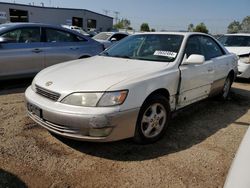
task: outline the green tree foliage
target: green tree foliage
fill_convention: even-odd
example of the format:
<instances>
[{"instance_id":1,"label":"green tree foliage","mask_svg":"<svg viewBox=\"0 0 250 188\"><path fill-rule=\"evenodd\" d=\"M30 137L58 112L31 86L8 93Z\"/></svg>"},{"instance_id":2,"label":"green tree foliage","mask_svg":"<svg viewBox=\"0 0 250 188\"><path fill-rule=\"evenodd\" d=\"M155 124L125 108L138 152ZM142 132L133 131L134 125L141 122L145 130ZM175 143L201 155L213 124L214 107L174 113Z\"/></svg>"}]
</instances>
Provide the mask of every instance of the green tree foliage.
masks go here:
<instances>
[{"instance_id":1,"label":"green tree foliage","mask_svg":"<svg viewBox=\"0 0 250 188\"><path fill-rule=\"evenodd\" d=\"M227 29L227 32L230 33L239 33L237 32L241 31L241 23L238 21L234 21L230 23Z\"/></svg>"},{"instance_id":2,"label":"green tree foliage","mask_svg":"<svg viewBox=\"0 0 250 188\"><path fill-rule=\"evenodd\" d=\"M191 23L191 24L188 25L188 31L191 32L199 32L208 33L209 32L205 24L203 23L201 23L195 26L195 25Z\"/></svg>"},{"instance_id":3,"label":"green tree foliage","mask_svg":"<svg viewBox=\"0 0 250 188\"><path fill-rule=\"evenodd\" d=\"M121 19L118 23L114 25L114 28L119 29L134 29L131 27L130 26L131 23L130 20L126 19Z\"/></svg>"},{"instance_id":4,"label":"green tree foliage","mask_svg":"<svg viewBox=\"0 0 250 188\"><path fill-rule=\"evenodd\" d=\"M140 31L149 32L150 30L148 23L142 23L141 28L140 26Z\"/></svg>"},{"instance_id":5,"label":"green tree foliage","mask_svg":"<svg viewBox=\"0 0 250 188\"><path fill-rule=\"evenodd\" d=\"M151 30L151 32L155 32L156 31L153 27Z\"/></svg>"},{"instance_id":6,"label":"green tree foliage","mask_svg":"<svg viewBox=\"0 0 250 188\"><path fill-rule=\"evenodd\" d=\"M242 32L249 33L250 33L250 16L248 16L244 18L241 24L241 26Z\"/></svg>"},{"instance_id":7,"label":"green tree foliage","mask_svg":"<svg viewBox=\"0 0 250 188\"><path fill-rule=\"evenodd\" d=\"M242 21L241 24L239 21L235 21L231 22L228 26L228 28L227 32L230 33L237 33L239 32L250 33L250 16L246 16Z\"/></svg>"},{"instance_id":8,"label":"green tree foliage","mask_svg":"<svg viewBox=\"0 0 250 188\"><path fill-rule=\"evenodd\" d=\"M193 31L196 32L208 33L209 32L205 24L203 23L201 23L197 25L196 26Z\"/></svg>"}]
</instances>

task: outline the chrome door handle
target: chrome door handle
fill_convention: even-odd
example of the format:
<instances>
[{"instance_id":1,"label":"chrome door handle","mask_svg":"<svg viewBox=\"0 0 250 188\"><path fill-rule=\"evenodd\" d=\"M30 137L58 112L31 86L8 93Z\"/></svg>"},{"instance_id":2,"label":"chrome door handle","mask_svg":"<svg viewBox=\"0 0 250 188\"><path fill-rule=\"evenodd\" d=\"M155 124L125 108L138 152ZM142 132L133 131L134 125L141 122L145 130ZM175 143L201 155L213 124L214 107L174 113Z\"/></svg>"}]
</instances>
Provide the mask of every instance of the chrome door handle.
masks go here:
<instances>
[{"instance_id":1,"label":"chrome door handle","mask_svg":"<svg viewBox=\"0 0 250 188\"><path fill-rule=\"evenodd\" d=\"M33 50L32 51L32 52L37 53L39 53L43 51L40 49L35 49Z\"/></svg>"}]
</instances>

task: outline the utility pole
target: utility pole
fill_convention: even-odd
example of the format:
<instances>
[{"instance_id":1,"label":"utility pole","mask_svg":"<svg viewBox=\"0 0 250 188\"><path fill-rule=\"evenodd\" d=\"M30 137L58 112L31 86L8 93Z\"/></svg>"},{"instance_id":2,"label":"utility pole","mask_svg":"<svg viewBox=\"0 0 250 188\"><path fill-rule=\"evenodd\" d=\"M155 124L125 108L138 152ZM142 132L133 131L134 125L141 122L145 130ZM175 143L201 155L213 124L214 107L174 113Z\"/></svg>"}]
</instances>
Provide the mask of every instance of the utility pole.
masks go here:
<instances>
[{"instance_id":1,"label":"utility pole","mask_svg":"<svg viewBox=\"0 0 250 188\"><path fill-rule=\"evenodd\" d=\"M119 19L118 15L121 13L117 11L114 11L115 17L115 24L117 24Z\"/></svg>"}]
</instances>

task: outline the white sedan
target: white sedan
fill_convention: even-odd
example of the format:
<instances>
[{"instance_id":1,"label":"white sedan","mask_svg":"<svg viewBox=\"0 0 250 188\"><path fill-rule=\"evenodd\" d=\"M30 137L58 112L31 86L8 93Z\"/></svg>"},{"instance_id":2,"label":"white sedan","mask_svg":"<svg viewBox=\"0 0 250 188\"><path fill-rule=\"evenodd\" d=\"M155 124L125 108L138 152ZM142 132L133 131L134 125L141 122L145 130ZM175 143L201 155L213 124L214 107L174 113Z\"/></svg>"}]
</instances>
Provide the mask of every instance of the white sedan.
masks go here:
<instances>
[{"instance_id":1,"label":"white sedan","mask_svg":"<svg viewBox=\"0 0 250 188\"><path fill-rule=\"evenodd\" d=\"M237 76L243 78L250 78L250 34L242 33L239 33L235 34L229 34L222 36L219 40L226 48L229 52L234 53L239 57L238 65L238 69L239 71Z\"/></svg>"},{"instance_id":2,"label":"white sedan","mask_svg":"<svg viewBox=\"0 0 250 188\"><path fill-rule=\"evenodd\" d=\"M162 137L166 131L172 112L193 103L214 95L218 95L223 99L227 98L233 81L237 73L237 56L228 52L222 45L211 36L200 33L168 32L163 33L148 33L132 35L121 41L99 55L91 58L60 64L43 70L35 77L31 86L26 90L25 94L29 116L36 122L50 131L60 135L74 139L101 142L118 140L133 137L137 143L151 143Z\"/></svg>"}]
</instances>

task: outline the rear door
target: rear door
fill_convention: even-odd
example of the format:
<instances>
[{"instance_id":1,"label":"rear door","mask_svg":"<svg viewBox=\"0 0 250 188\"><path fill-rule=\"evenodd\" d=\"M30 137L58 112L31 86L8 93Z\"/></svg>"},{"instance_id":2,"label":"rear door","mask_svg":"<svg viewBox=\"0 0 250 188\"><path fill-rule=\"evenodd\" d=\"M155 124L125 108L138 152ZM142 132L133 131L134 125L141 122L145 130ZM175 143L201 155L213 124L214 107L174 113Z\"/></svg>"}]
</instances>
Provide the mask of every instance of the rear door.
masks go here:
<instances>
[{"instance_id":1,"label":"rear door","mask_svg":"<svg viewBox=\"0 0 250 188\"><path fill-rule=\"evenodd\" d=\"M90 50L88 45L86 45L87 41L86 39L78 37L78 36L66 31L53 28L44 28L43 30L44 34L45 46L45 67L46 67L59 63L71 60L78 59L85 51L87 55Z\"/></svg>"},{"instance_id":2,"label":"rear door","mask_svg":"<svg viewBox=\"0 0 250 188\"><path fill-rule=\"evenodd\" d=\"M44 57L43 44L41 41L41 31L40 27L25 27L11 30L1 34L1 36L9 39L9 42L0 44L0 76L9 76L11 77L19 75L27 75L36 73L40 71L44 66Z\"/></svg>"},{"instance_id":3,"label":"rear door","mask_svg":"<svg viewBox=\"0 0 250 188\"><path fill-rule=\"evenodd\" d=\"M230 65L232 60L231 55L227 55L224 51L218 44L215 40L210 37L206 36L201 36L200 38L203 48L205 52L205 56L206 60L211 60L213 63L214 68L214 72L213 81L210 93L210 95L215 95L219 93L222 89L224 85L226 79L230 70Z\"/></svg>"}]
</instances>

